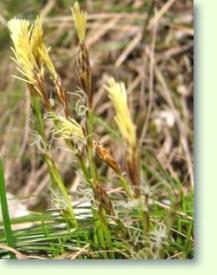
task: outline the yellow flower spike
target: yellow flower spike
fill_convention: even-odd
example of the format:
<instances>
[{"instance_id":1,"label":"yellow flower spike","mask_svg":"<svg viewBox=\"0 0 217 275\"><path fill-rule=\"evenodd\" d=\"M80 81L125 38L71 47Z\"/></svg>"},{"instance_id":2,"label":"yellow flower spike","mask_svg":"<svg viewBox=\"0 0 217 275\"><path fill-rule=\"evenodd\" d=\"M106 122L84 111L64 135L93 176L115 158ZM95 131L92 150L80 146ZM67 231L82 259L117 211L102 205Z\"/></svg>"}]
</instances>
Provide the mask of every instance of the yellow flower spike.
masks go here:
<instances>
[{"instance_id":1,"label":"yellow flower spike","mask_svg":"<svg viewBox=\"0 0 217 275\"><path fill-rule=\"evenodd\" d=\"M30 35L30 25L29 21L21 19L13 18L15 19L11 19L8 23L8 27L10 31L13 44L14 47L12 49L15 56L15 61L19 68L19 70L26 78L25 82L26 81L29 83L35 83L34 69L38 66L37 65L29 43Z\"/></svg>"},{"instance_id":2,"label":"yellow flower spike","mask_svg":"<svg viewBox=\"0 0 217 275\"><path fill-rule=\"evenodd\" d=\"M139 154L139 150L137 142L135 125L133 124L128 107L127 102L127 96L126 89L124 83L120 82L117 82L112 78L108 80L108 86L105 86L109 93L109 96L115 109L116 115L115 120L122 135L125 141L127 148L126 147L127 153L127 158L128 174L134 189L134 194L135 198L140 197L140 173Z\"/></svg>"},{"instance_id":3,"label":"yellow flower spike","mask_svg":"<svg viewBox=\"0 0 217 275\"><path fill-rule=\"evenodd\" d=\"M124 83L120 82L117 82L112 78L108 80L108 86L106 86L108 93L116 112L115 121L123 137L126 141L128 146L129 146L128 150L132 152L133 148L135 148L136 144L136 132L135 127L131 119L130 114L127 103L127 95Z\"/></svg>"},{"instance_id":4,"label":"yellow flower spike","mask_svg":"<svg viewBox=\"0 0 217 275\"><path fill-rule=\"evenodd\" d=\"M12 19L8 22L8 26L11 34L11 38L13 42L14 47L12 49L15 57L14 60L18 66L18 70L24 75L26 79L20 78L23 80L31 84L35 84L37 82L36 78L36 74L40 72L42 76L44 71L44 66L46 66L55 81L58 76L49 55L48 50L45 45L43 39L42 17L37 17L34 23L31 25L29 21L22 19L18 19L16 18Z\"/></svg>"},{"instance_id":5,"label":"yellow flower spike","mask_svg":"<svg viewBox=\"0 0 217 275\"><path fill-rule=\"evenodd\" d=\"M36 60L39 64L40 65L45 65L54 79L56 80L58 76L54 66L51 60L49 55L49 51L46 47L43 40L43 22L41 17L37 17L32 27L30 43L33 54Z\"/></svg>"},{"instance_id":6,"label":"yellow flower spike","mask_svg":"<svg viewBox=\"0 0 217 275\"><path fill-rule=\"evenodd\" d=\"M71 10L72 10L72 13L75 26L76 30L79 40L79 41L81 45L84 41L86 32L86 28L87 14L86 12L80 10L80 7L77 1L76 1Z\"/></svg>"},{"instance_id":7,"label":"yellow flower spike","mask_svg":"<svg viewBox=\"0 0 217 275\"><path fill-rule=\"evenodd\" d=\"M74 137L79 138L77 139L83 140L85 139L83 131L81 126L75 120L70 118L66 118L62 116L51 113L48 117L52 119L56 124L56 128L54 131L54 133L60 136L64 139L71 139Z\"/></svg>"}]
</instances>

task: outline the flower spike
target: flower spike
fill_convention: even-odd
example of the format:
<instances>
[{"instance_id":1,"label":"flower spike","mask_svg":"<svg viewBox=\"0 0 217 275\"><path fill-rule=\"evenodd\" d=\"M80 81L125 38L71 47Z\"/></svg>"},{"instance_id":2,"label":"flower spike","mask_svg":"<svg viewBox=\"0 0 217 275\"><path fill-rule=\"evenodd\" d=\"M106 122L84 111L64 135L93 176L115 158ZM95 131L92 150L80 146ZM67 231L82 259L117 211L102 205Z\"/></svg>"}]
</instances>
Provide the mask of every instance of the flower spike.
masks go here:
<instances>
[{"instance_id":1,"label":"flower spike","mask_svg":"<svg viewBox=\"0 0 217 275\"><path fill-rule=\"evenodd\" d=\"M82 44L83 44L85 38L86 30L87 13L83 11L81 11L80 7L77 1L76 1L71 10L72 10L73 19L75 24L76 31L79 39L79 43Z\"/></svg>"}]
</instances>

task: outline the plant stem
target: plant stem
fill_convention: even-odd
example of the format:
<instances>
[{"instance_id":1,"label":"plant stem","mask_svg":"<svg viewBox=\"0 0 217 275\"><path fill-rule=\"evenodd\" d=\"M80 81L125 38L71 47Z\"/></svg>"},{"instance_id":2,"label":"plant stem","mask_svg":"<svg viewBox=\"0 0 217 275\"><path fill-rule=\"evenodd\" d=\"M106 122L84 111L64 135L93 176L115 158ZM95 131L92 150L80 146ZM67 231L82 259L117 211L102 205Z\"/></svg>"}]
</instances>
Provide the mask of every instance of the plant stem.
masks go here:
<instances>
[{"instance_id":1,"label":"plant stem","mask_svg":"<svg viewBox=\"0 0 217 275\"><path fill-rule=\"evenodd\" d=\"M129 199L133 199L133 193L130 187L130 186L127 181L123 175L118 175L119 180L122 187L126 192L129 198Z\"/></svg>"},{"instance_id":2,"label":"plant stem","mask_svg":"<svg viewBox=\"0 0 217 275\"><path fill-rule=\"evenodd\" d=\"M92 177L93 182L96 182L97 180L97 174L95 164L93 157L93 110L91 109L88 110L87 121L87 136L88 134L87 141L87 151L89 164Z\"/></svg>"},{"instance_id":3,"label":"plant stem","mask_svg":"<svg viewBox=\"0 0 217 275\"><path fill-rule=\"evenodd\" d=\"M67 206L67 208L66 212L68 215L66 215L68 219L68 216L70 217L70 222L73 226L77 226L77 223L74 212L72 207L71 200L65 187L64 183L60 174L54 162L51 157L48 153L48 147L49 149L48 143L45 132L44 122L43 117L41 112L40 99L36 97L32 96L32 106L34 113L35 122L36 128L42 140L45 152L44 155L45 162L47 163L48 170L54 187L58 187L58 188L62 195Z\"/></svg>"},{"instance_id":4,"label":"plant stem","mask_svg":"<svg viewBox=\"0 0 217 275\"><path fill-rule=\"evenodd\" d=\"M97 198L97 195L95 191L97 184L99 184L97 180L97 172L94 160L93 153L93 136L94 116L93 110L90 105L88 109L87 120L87 150L89 165L91 175L92 179L91 178L92 187L95 197L98 202L100 202L100 198ZM99 210L95 211L94 215L100 223L100 226L96 224L96 231L100 245L104 248L105 248L105 243L106 241L107 248L112 249L112 245L111 236L107 220L104 212L101 208L101 206L100 205L98 209Z\"/></svg>"}]
</instances>

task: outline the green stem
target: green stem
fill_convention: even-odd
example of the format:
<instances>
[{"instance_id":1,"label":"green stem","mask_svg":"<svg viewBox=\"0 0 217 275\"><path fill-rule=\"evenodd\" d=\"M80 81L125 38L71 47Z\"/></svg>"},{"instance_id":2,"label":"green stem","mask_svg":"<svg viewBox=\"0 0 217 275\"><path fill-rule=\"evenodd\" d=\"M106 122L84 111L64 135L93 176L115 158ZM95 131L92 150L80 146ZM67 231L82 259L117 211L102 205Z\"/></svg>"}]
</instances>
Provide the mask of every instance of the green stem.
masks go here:
<instances>
[{"instance_id":1,"label":"green stem","mask_svg":"<svg viewBox=\"0 0 217 275\"><path fill-rule=\"evenodd\" d=\"M64 184L64 182L63 182L60 174L53 160L47 155L45 155L45 160L47 164L48 168L53 184L57 185L57 186L61 193L67 206L66 213L69 214L65 216L67 217L68 215L70 218L70 222L73 226L77 226L77 222L76 219L71 203L72 203Z\"/></svg>"},{"instance_id":2,"label":"green stem","mask_svg":"<svg viewBox=\"0 0 217 275\"><path fill-rule=\"evenodd\" d=\"M72 207L71 200L65 187L64 183L60 174L54 162L48 153L48 147L49 149L47 138L46 136L44 122L43 117L41 112L41 108L40 99L37 97L32 96L32 106L34 114L36 128L42 140L45 152L44 155L45 160L47 164L48 169L52 182L55 188L57 186L61 193L67 206L67 210L66 212L70 218L71 219L70 221L73 226L77 226L76 218Z\"/></svg>"},{"instance_id":3,"label":"green stem","mask_svg":"<svg viewBox=\"0 0 217 275\"><path fill-rule=\"evenodd\" d=\"M87 120L87 137L88 135L87 142L87 152L88 158L91 177L92 188L95 195L96 196L96 194L94 190L95 189L97 184L99 184L97 180L97 172L94 160L93 153L93 138L94 118L94 114L93 109L89 107L88 111ZM96 224L95 223L96 228L96 232L98 237L98 240L102 248L105 248L105 243L106 241L107 248L112 249L112 246L111 235L106 217L103 210L98 208L97 213L94 210L94 216L98 217ZM100 201L101 200L96 197L96 201ZM100 221L100 226L98 225L98 221Z\"/></svg>"},{"instance_id":4,"label":"green stem","mask_svg":"<svg viewBox=\"0 0 217 275\"><path fill-rule=\"evenodd\" d=\"M12 229L11 228L11 224L9 214L8 206L7 201L5 184L4 177L4 173L3 164L1 158L0 159L0 202L2 213L3 222L4 226L5 234L8 246L12 248L15 248L15 246ZM16 257L14 253L10 252L9 251L10 257L11 259L15 259Z\"/></svg>"},{"instance_id":5,"label":"green stem","mask_svg":"<svg viewBox=\"0 0 217 275\"><path fill-rule=\"evenodd\" d=\"M130 187L128 182L127 181L124 176L120 175L118 177L121 185L122 187L126 192L129 198L129 199L133 199L133 193Z\"/></svg>"},{"instance_id":6,"label":"green stem","mask_svg":"<svg viewBox=\"0 0 217 275\"><path fill-rule=\"evenodd\" d=\"M94 124L93 115L93 110L89 109L91 110L88 110L87 123L87 136L88 134L87 143L87 150L88 158L90 169L91 174L93 182L96 182L97 180L97 174L95 164L93 157L93 122Z\"/></svg>"},{"instance_id":7,"label":"green stem","mask_svg":"<svg viewBox=\"0 0 217 275\"><path fill-rule=\"evenodd\" d=\"M144 236L147 236L149 229L149 225L150 219L148 209L148 204L147 206L145 200L144 202L144 197L141 195L140 195L137 200L138 200L138 210L139 216L141 223L142 229L143 227Z\"/></svg>"}]
</instances>

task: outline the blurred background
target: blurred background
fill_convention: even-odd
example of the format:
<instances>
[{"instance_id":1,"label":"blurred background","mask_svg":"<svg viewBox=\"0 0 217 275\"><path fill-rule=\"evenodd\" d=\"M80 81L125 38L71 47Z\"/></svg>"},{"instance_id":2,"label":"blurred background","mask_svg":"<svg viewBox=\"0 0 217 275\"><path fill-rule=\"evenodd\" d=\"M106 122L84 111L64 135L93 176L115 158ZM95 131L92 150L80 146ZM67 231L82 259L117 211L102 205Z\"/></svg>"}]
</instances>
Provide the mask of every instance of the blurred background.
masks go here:
<instances>
[{"instance_id":1,"label":"blurred background","mask_svg":"<svg viewBox=\"0 0 217 275\"><path fill-rule=\"evenodd\" d=\"M137 127L137 132L141 147L141 156L147 148L154 154L164 168L181 181L186 191L193 185L193 43L194 36L193 25L193 1L189 0L178 1L152 0L121 0L99 1L85 0L80 2L81 7L88 11L87 39L86 43L89 50L92 69L94 93L94 103L96 114L96 132L99 140L105 145L110 147L117 160L121 163L123 152L113 119L114 113L104 87L105 81L109 75L126 83L130 110ZM74 1L60 0L44 0L40 1L32 0L2 0L0 4L0 151L4 161L7 189L10 194L20 200L30 209L46 207L48 203L45 199L48 189L50 179L42 159L33 127L29 96L23 83L11 76L17 73L14 63L11 59L12 53L10 49L11 44L7 27L7 21L13 17L23 18L32 20L39 14L43 15L46 44L51 47L50 53L57 70L63 80L66 90L71 94L75 89L77 84L75 60L77 49L77 42L70 9ZM74 190L79 187L80 178L71 155L64 146L60 144L58 149L51 146L51 150L67 186ZM100 167L104 174L109 175L111 171ZM70 98L73 107L76 102L72 94Z\"/></svg>"}]
</instances>

